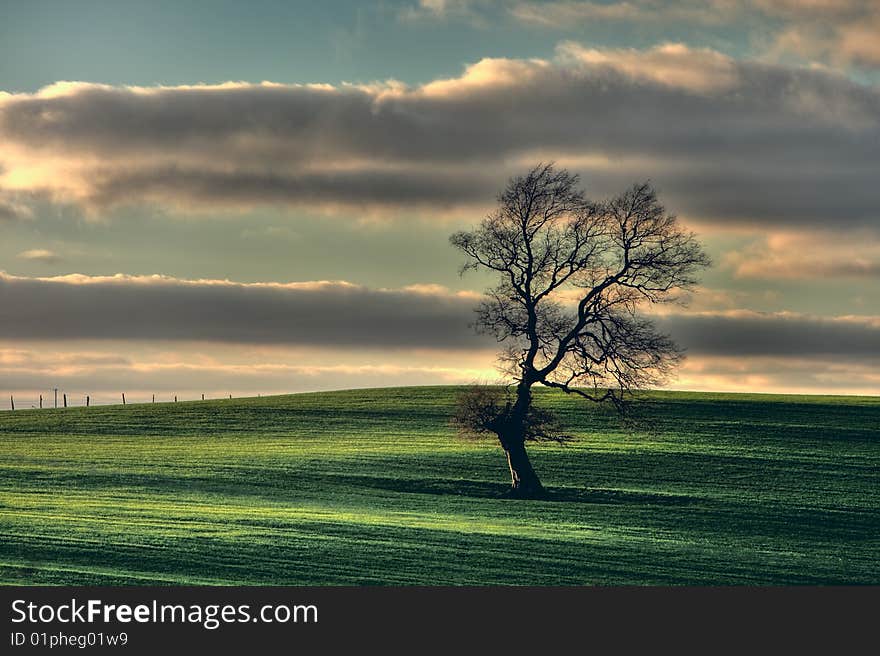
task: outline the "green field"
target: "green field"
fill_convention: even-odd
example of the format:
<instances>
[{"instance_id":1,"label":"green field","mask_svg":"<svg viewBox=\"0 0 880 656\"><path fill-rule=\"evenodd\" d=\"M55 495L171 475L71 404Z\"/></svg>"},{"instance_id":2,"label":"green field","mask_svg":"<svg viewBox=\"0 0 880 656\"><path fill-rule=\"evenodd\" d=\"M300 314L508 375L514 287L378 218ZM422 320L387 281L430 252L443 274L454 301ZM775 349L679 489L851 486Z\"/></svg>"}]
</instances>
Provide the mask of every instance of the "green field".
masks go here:
<instances>
[{"instance_id":1,"label":"green field","mask_svg":"<svg viewBox=\"0 0 880 656\"><path fill-rule=\"evenodd\" d=\"M469 442L456 437L448 422L456 388L425 387L308 394L254 399L0 412L0 581L7 584L328 584L817 584L880 583L880 398L654 393L641 402L639 427L625 431L611 412L552 393L538 393L539 403L557 408L578 438L571 445L534 445L533 461L551 495L546 501L504 500L507 472L502 453L493 442Z\"/></svg>"}]
</instances>

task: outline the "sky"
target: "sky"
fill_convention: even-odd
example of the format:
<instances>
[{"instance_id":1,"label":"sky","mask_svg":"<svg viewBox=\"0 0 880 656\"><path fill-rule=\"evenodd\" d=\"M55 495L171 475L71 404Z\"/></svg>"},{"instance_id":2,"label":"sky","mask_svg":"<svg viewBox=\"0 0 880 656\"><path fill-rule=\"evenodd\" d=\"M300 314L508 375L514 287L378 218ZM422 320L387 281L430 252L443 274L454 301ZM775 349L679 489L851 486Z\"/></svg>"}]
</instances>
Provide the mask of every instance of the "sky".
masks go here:
<instances>
[{"instance_id":1,"label":"sky","mask_svg":"<svg viewBox=\"0 0 880 656\"><path fill-rule=\"evenodd\" d=\"M377 386L494 382L497 343L472 331L473 308L492 279L482 274L458 275L463 257L447 243L450 233L474 226L491 210L507 179L544 160L577 173L589 198L605 199L644 179L654 184L665 206L699 237L714 261L686 307L647 308L688 354L670 388L695 390L879 395L880 378L880 0L547 1L437 0L291 2L97 1L0 1L0 409L13 394L22 408L59 387L71 401L162 400Z\"/></svg>"}]
</instances>

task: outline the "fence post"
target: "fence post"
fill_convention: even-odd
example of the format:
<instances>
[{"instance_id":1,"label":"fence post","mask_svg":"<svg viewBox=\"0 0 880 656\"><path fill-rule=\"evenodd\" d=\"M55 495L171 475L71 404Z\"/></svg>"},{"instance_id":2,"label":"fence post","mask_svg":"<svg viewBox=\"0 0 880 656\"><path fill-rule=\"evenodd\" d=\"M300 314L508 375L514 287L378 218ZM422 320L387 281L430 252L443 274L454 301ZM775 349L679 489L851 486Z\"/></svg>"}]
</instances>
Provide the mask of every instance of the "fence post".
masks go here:
<instances>
[{"instance_id":1,"label":"fence post","mask_svg":"<svg viewBox=\"0 0 880 656\"><path fill-rule=\"evenodd\" d=\"M10 395L11 410L13 411L15 410L14 399L12 395Z\"/></svg>"},{"instance_id":2,"label":"fence post","mask_svg":"<svg viewBox=\"0 0 880 656\"><path fill-rule=\"evenodd\" d=\"M155 403L155 394L153 394L152 397L152 403Z\"/></svg>"},{"instance_id":3,"label":"fence post","mask_svg":"<svg viewBox=\"0 0 880 656\"><path fill-rule=\"evenodd\" d=\"M122 401L123 405L126 405L125 395L126 394L122 393Z\"/></svg>"},{"instance_id":4,"label":"fence post","mask_svg":"<svg viewBox=\"0 0 880 656\"><path fill-rule=\"evenodd\" d=\"M42 394L40 394L39 399L39 408L42 409L43 405L43 398Z\"/></svg>"},{"instance_id":5,"label":"fence post","mask_svg":"<svg viewBox=\"0 0 880 656\"><path fill-rule=\"evenodd\" d=\"M54 406L57 410L58 406L58 388L54 388Z\"/></svg>"},{"instance_id":6,"label":"fence post","mask_svg":"<svg viewBox=\"0 0 880 656\"><path fill-rule=\"evenodd\" d=\"M176 394L174 397L174 402L176 403L178 399Z\"/></svg>"},{"instance_id":7,"label":"fence post","mask_svg":"<svg viewBox=\"0 0 880 656\"><path fill-rule=\"evenodd\" d=\"M86 407L89 407L90 403L90 397L88 394L86 397Z\"/></svg>"},{"instance_id":8,"label":"fence post","mask_svg":"<svg viewBox=\"0 0 880 656\"><path fill-rule=\"evenodd\" d=\"M205 399L205 395L203 393L201 396L202 401L206 400Z\"/></svg>"},{"instance_id":9,"label":"fence post","mask_svg":"<svg viewBox=\"0 0 880 656\"><path fill-rule=\"evenodd\" d=\"M63 393L63 407L66 408L67 408L67 398L66 393Z\"/></svg>"}]
</instances>

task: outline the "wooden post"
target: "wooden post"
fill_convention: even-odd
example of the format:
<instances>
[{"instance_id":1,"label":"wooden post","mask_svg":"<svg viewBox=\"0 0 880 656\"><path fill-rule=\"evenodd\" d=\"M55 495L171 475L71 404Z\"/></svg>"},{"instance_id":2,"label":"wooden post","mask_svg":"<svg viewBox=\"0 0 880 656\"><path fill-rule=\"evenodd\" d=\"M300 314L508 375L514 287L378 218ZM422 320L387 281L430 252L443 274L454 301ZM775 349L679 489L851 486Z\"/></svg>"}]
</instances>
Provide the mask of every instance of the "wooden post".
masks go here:
<instances>
[{"instance_id":1,"label":"wooden post","mask_svg":"<svg viewBox=\"0 0 880 656\"><path fill-rule=\"evenodd\" d=\"M86 407L89 407L90 403L90 399L89 395L86 395Z\"/></svg>"},{"instance_id":2,"label":"wooden post","mask_svg":"<svg viewBox=\"0 0 880 656\"><path fill-rule=\"evenodd\" d=\"M205 395L203 393L201 396L202 401L206 400L205 399Z\"/></svg>"},{"instance_id":3,"label":"wooden post","mask_svg":"<svg viewBox=\"0 0 880 656\"><path fill-rule=\"evenodd\" d=\"M232 399L232 395L230 393L229 397L230 401Z\"/></svg>"},{"instance_id":4,"label":"wooden post","mask_svg":"<svg viewBox=\"0 0 880 656\"><path fill-rule=\"evenodd\" d=\"M155 394L153 394L152 397L152 403L155 403Z\"/></svg>"},{"instance_id":5,"label":"wooden post","mask_svg":"<svg viewBox=\"0 0 880 656\"><path fill-rule=\"evenodd\" d=\"M57 410L58 404L58 388L54 388L54 406Z\"/></svg>"},{"instance_id":6,"label":"wooden post","mask_svg":"<svg viewBox=\"0 0 880 656\"><path fill-rule=\"evenodd\" d=\"M40 394L39 399L39 408L42 409L43 405L43 398L42 394Z\"/></svg>"},{"instance_id":7,"label":"wooden post","mask_svg":"<svg viewBox=\"0 0 880 656\"><path fill-rule=\"evenodd\" d=\"M12 395L10 395L11 410L13 411L15 410L14 399Z\"/></svg>"},{"instance_id":8,"label":"wooden post","mask_svg":"<svg viewBox=\"0 0 880 656\"><path fill-rule=\"evenodd\" d=\"M66 408L67 408L67 398L66 393L63 393L63 407Z\"/></svg>"},{"instance_id":9,"label":"wooden post","mask_svg":"<svg viewBox=\"0 0 880 656\"><path fill-rule=\"evenodd\" d=\"M123 405L126 405L125 395L126 394L122 393L122 401Z\"/></svg>"},{"instance_id":10,"label":"wooden post","mask_svg":"<svg viewBox=\"0 0 880 656\"><path fill-rule=\"evenodd\" d=\"M174 397L174 402L176 403L178 399L176 394Z\"/></svg>"}]
</instances>

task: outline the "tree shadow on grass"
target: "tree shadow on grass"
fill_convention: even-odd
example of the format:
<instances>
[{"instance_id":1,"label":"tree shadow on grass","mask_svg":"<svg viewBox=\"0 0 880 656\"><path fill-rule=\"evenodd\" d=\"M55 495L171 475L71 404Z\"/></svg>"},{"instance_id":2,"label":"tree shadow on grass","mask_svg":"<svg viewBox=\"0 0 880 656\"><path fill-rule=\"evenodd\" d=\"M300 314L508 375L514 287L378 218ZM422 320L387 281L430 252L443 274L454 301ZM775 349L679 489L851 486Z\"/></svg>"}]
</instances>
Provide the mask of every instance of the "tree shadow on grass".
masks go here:
<instances>
[{"instance_id":1,"label":"tree shadow on grass","mask_svg":"<svg viewBox=\"0 0 880 656\"><path fill-rule=\"evenodd\" d=\"M451 495L487 499L501 499L507 496L510 489L508 485L467 479L399 479L376 477L352 477L351 484L359 486L403 493ZM678 506L699 503L699 499L693 496L602 488L551 487L545 487L545 494L538 501L595 504L630 504L669 505Z\"/></svg>"},{"instance_id":2,"label":"tree shadow on grass","mask_svg":"<svg viewBox=\"0 0 880 656\"><path fill-rule=\"evenodd\" d=\"M55 474L49 479L54 485L67 490L71 489L101 491L125 489L166 493L190 493L203 492L242 496L246 495L265 496L294 495L303 490L347 490L351 492L372 490L396 493L464 497L476 499L503 499L509 495L510 486L504 483L470 479L440 478L410 478L385 476L298 472L293 478L288 471L262 472L260 477L245 478L220 474L202 477L118 472L92 472ZM681 506L702 502L697 497L664 493L604 488L579 488L563 486L548 486L539 501L552 502L594 504L626 504ZM42 472L21 471L22 488L26 487L25 480L32 485Z\"/></svg>"}]
</instances>

